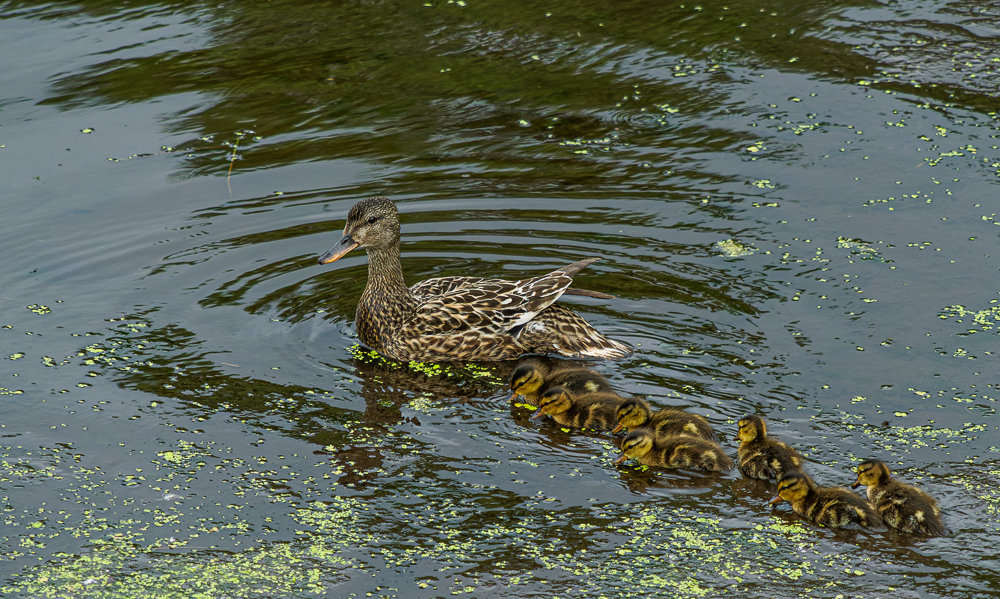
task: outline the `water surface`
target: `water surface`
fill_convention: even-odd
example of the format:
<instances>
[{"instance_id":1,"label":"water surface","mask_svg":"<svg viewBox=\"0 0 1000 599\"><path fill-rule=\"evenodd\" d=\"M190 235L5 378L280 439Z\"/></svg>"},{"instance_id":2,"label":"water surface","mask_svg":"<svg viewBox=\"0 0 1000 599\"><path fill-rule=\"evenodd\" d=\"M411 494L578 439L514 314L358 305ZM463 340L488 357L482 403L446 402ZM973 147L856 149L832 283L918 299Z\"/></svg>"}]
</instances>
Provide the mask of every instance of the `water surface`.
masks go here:
<instances>
[{"instance_id":1,"label":"water surface","mask_svg":"<svg viewBox=\"0 0 1000 599\"><path fill-rule=\"evenodd\" d=\"M239 596L244 597L717 596L737 585L745 597L984 597L1000 585L1000 460L997 456L997 228L1000 11L991 2L675 3L433 1L422 3L1 2L0 180L4 209L0 374L5 597ZM610 436L565 432L504 401L505 365L399 367L357 348L352 319L367 269L361 252L324 267L315 258L337 240L349 206L372 193L390 195L401 207L403 269L409 281L454 274L523 278L593 254L603 258L578 276L579 286L615 294L616 300L568 299L597 327L637 348L625 361L594 364L624 393L701 412L728 438L743 414L762 413L774 434L801 449L820 483L848 484L857 461L877 456L940 500L951 535L939 538L817 529L766 503L774 487L739 478L612 466L617 450Z\"/></svg>"}]
</instances>

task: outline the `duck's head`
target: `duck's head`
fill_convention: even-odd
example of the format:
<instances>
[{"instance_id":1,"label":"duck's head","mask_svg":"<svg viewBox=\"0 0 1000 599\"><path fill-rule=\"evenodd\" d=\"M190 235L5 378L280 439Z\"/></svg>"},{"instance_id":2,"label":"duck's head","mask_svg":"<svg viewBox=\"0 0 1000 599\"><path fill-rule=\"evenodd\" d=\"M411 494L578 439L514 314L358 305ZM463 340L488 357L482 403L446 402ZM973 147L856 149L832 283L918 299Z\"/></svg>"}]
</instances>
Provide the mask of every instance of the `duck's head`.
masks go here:
<instances>
[{"instance_id":1,"label":"duck's head","mask_svg":"<svg viewBox=\"0 0 1000 599\"><path fill-rule=\"evenodd\" d=\"M644 400L637 398L632 398L623 402L616 410L617 425L611 432L616 433L627 428L631 429L639 427L645 424L649 419L650 409L648 404Z\"/></svg>"},{"instance_id":2,"label":"duck's head","mask_svg":"<svg viewBox=\"0 0 1000 599\"><path fill-rule=\"evenodd\" d=\"M567 391L561 385L547 389L541 396L538 403L538 408L532 418L538 419L547 414L552 415L563 413L570 409L572 401Z\"/></svg>"},{"instance_id":3,"label":"duck's head","mask_svg":"<svg viewBox=\"0 0 1000 599\"><path fill-rule=\"evenodd\" d=\"M760 416L752 415L742 418L738 423L737 439L743 443L749 443L759 438L764 439L767 435L766 425L764 420Z\"/></svg>"},{"instance_id":4,"label":"duck's head","mask_svg":"<svg viewBox=\"0 0 1000 599\"><path fill-rule=\"evenodd\" d=\"M629 458L638 458L643 456L649 452L652 448L653 442L653 436L647 429L637 429L628 434L623 440L621 445L622 455L614 461L615 465L623 462Z\"/></svg>"},{"instance_id":5,"label":"duck's head","mask_svg":"<svg viewBox=\"0 0 1000 599\"><path fill-rule=\"evenodd\" d=\"M887 481L890 477L890 470L886 464L879 460L871 459L865 461L858 465L857 470L857 479L851 486L853 489L863 485L868 486L876 485L882 482Z\"/></svg>"},{"instance_id":6,"label":"duck's head","mask_svg":"<svg viewBox=\"0 0 1000 599\"><path fill-rule=\"evenodd\" d=\"M355 248L386 247L398 243L400 235L400 228L397 208L393 202L386 197L376 196L358 202L350 209L346 222L342 239L332 248L318 259L322 265L338 260Z\"/></svg>"},{"instance_id":7,"label":"duck's head","mask_svg":"<svg viewBox=\"0 0 1000 599\"><path fill-rule=\"evenodd\" d=\"M782 474L778 482L777 495L769 501L773 505L785 501L792 503L805 497L813 486L811 479L803 472L798 470L792 470Z\"/></svg>"},{"instance_id":8,"label":"duck's head","mask_svg":"<svg viewBox=\"0 0 1000 599\"><path fill-rule=\"evenodd\" d=\"M541 365L538 361L533 360L523 362L516 367L511 376L510 383L510 388L512 392L512 398L520 395L524 395L537 392L544 381L544 371Z\"/></svg>"}]
</instances>

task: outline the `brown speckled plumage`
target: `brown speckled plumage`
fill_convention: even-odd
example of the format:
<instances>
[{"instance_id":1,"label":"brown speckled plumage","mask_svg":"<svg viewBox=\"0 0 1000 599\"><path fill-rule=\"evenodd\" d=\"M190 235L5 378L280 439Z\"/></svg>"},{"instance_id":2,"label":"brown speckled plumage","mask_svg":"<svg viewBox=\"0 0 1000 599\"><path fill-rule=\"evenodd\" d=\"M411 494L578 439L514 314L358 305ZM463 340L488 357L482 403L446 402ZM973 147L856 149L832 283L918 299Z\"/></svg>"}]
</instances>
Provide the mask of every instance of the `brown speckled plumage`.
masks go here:
<instances>
[{"instance_id":1,"label":"brown speckled plumage","mask_svg":"<svg viewBox=\"0 0 1000 599\"><path fill-rule=\"evenodd\" d=\"M772 505L784 501L789 502L796 513L815 524L832 528L842 528L854 523L867 528L883 528L883 523L881 518L868 501L847 489L842 487L819 487L804 473L798 470L791 470L784 473L778 482L778 495L771 500Z\"/></svg>"},{"instance_id":2,"label":"brown speckled plumage","mask_svg":"<svg viewBox=\"0 0 1000 599\"><path fill-rule=\"evenodd\" d=\"M738 452L738 467L744 477L763 480L778 479L784 472L801 468L803 460L801 456L795 449L781 441L768 436L765 420L757 416L747 416L739 421L737 437L741 442Z\"/></svg>"},{"instance_id":3,"label":"brown speckled plumage","mask_svg":"<svg viewBox=\"0 0 1000 599\"><path fill-rule=\"evenodd\" d=\"M640 398L633 398L626 400L617 410L617 425L614 431L627 430L631 431L643 427L651 430L656 437L665 437L686 434L714 441L716 437L714 431L708 421L702 416L690 413L677 408L665 408L653 413L648 403Z\"/></svg>"},{"instance_id":4,"label":"brown speckled plumage","mask_svg":"<svg viewBox=\"0 0 1000 599\"><path fill-rule=\"evenodd\" d=\"M941 535L946 531L940 517L940 509L935 499L916 487L894 479L887 465L879 460L866 460L857 467L858 477L852 485L853 489L863 485L867 485L867 497L887 525L904 532L931 535Z\"/></svg>"},{"instance_id":5,"label":"brown speckled plumage","mask_svg":"<svg viewBox=\"0 0 1000 599\"><path fill-rule=\"evenodd\" d=\"M719 472L730 471L733 467L733 462L725 453L720 445L714 441L685 434L665 437L657 437L654 432L647 428L637 428L624 437L621 446L622 454L614 463L620 463L631 457L644 465L671 468L681 467Z\"/></svg>"},{"instance_id":6,"label":"brown speckled plumage","mask_svg":"<svg viewBox=\"0 0 1000 599\"><path fill-rule=\"evenodd\" d=\"M382 196L359 201L350 209L342 240L319 259L322 264L335 261L356 247L366 248L369 258L368 281L359 301L356 320L359 337L364 344L396 360L442 361L511 359L525 353L552 353L572 357L617 358L629 354L628 346L604 337L582 318L567 308L554 303L568 290L574 275L598 258L588 258L540 276L517 281L471 277L444 277L425 280L408 288L404 282L400 262L398 213L394 203ZM574 290L580 294L602 296Z\"/></svg>"}]
</instances>

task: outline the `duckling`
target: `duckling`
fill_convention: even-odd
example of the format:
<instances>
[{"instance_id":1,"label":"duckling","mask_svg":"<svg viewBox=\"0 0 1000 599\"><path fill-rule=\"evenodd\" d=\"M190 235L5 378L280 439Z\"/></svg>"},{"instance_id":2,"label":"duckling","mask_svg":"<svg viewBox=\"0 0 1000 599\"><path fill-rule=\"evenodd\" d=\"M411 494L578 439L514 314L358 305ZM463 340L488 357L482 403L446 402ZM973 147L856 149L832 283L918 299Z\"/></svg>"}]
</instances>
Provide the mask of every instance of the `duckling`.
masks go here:
<instances>
[{"instance_id":1,"label":"duckling","mask_svg":"<svg viewBox=\"0 0 1000 599\"><path fill-rule=\"evenodd\" d=\"M538 409L532 418L539 419L546 415L551 416L559 424L569 427L610 430L615 424L615 411L622 399L618 394L607 392L598 392L584 394L573 398L564 387L558 386L550 388L543 393L538 404Z\"/></svg>"},{"instance_id":2,"label":"duckling","mask_svg":"<svg viewBox=\"0 0 1000 599\"><path fill-rule=\"evenodd\" d=\"M724 452L719 444L710 440L685 434L662 437L657 437L650 428L639 428L629 433L622 441L622 455L613 462L619 464L632 457L644 465L672 468L684 467L717 472L724 472L733 469L733 462Z\"/></svg>"},{"instance_id":3,"label":"duckling","mask_svg":"<svg viewBox=\"0 0 1000 599\"><path fill-rule=\"evenodd\" d=\"M623 402L616 412L617 424L612 434L627 429L631 431L637 428L644 427L651 429L656 437L661 437L685 434L715 441L715 433L711 426L705 418L676 408L664 408L652 414L649 404L644 400L637 398L631 398Z\"/></svg>"},{"instance_id":4,"label":"duckling","mask_svg":"<svg viewBox=\"0 0 1000 599\"><path fill-rule=\"evenodd\" d=\"M764 480L777 479L785 472L800 468L803 461L801 455L792 447L768 435L765 421L757 415L743 417L738 423L737 439L741 442L738 452L738 467L744 477Z\"/></svg>"},{"instance_id":5,"label":"duckling","mask_svg":"<svg viewBox=\"0 0 1000 599\"><path fill-rule=\"evenodd\" d=\"M854 522L865 528L883 528L882 519L867 500L842 487L818 487L802 470L791 470L782 474L778 483L778 494L769 502L773 505L785 501L789 502L796 513L817 525L834 528L844 527Z\"/></svg>"},{"instance_id":6,"label":"duckling","mask_svg":"<svg viewBox=\"0 0 1000 599\"><path fill-rule=\"evenodd\" d=\"M872 459L862 462L857 469L858 476L851 488L867 485L867 497L887 525L904 532L933 535L943 534L945 530L940 518L940 509L936 501L931 496L914 486L893 479L887 465L881 461Z\"/></svg>"},{"instance_id":7,"label":"duckling","mask_svg":"<svg viewBox=\"0 0 1000 599\"><path fill-rule=\"evenodd\" d=\"M547 389L554 386L561 386L572 396L588 393L613 391L606 378L602 375L589 369L577 366L555 366L536 358L528 358L519 362L511 375L510 386L512 393L511 400L520 395L531 405L537 405L542 393Z\"/></svg>"}]
</instances>

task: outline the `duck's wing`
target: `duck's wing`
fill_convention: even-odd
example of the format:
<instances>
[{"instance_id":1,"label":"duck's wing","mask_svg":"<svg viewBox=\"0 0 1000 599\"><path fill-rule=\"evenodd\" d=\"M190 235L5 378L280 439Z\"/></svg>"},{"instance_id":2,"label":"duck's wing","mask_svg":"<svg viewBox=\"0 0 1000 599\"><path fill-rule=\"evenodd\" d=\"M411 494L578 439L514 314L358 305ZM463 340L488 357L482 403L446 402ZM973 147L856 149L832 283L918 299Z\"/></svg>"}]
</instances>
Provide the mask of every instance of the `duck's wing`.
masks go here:
<instances>
[{"instance_id":1,"label":"duck's wing","mask_svg":"<svg viewBox=\"0 0 1000 599\"><path fill-rule=\"evenodd\" d=\"M417 283L410 287L411 292L419 302L428 300L464 288L474 287L486 281L501 281L496 279L488 279L481 277L451 276L427 279Z\"/></svg>"},{"instance_id":2,"label":"duck's wing","mask_svg":"<svg viewBox=\"0 0 1000 599\"><path fill-rule=\"evenodd\" d=\"M510 281L499 279L482 279L475 281L470 277L449 277L427 281L412 288L419 302L408 324L422 335L455 332L474 329L494 334L504 334L531 321L537 314L555 302L568 288L575 274L599 258L588 258L540 276L518 281ZM434 290L445 290L435 296L427 293Z\"/></svg>"},{"instance_id":3,"label":"duck's wing","mask_svg":"<svg viewBox=\"0 0 1000 599\"><path fill-rule=\"evenodd\" d=\"M428 300L457 290L474 288L485 284L506 283L511 282L501 279L494 279L482 277L454 276L429 278L410 286L411 293L420 301ZM564 290L562 294L585 296L600 299L614 299L615 296L605 293L591 290L569 287Z\"/></svg>"}]
</instances>

